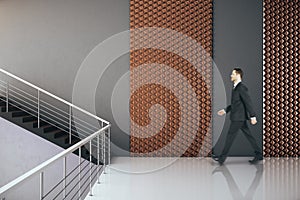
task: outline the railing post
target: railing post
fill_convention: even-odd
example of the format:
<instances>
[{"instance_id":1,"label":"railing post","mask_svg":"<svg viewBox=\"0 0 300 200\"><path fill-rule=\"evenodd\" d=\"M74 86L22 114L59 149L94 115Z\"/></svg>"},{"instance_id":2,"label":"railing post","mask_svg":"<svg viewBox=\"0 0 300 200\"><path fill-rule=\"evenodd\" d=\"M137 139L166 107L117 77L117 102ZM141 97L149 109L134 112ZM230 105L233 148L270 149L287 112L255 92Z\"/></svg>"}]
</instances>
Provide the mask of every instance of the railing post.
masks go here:
<instances>
[{"instance_id":1,"label":"railing post","mask_svg":"<svg viewBox=\"0 0 300 200\"><path fill-rule=\"evenodd\" d=\"M43 173L45 172L41 172L40 175L40 200L43 200L44 190L44 174Z\"/></svg>"},{"instance_id":2,"label":"railing post","mask_svg":"<svg viewBox=\"0 0 300 200\"><path fill-rule=\"evenodd\" d=\"M69 144L73 143L72 142L72 108L73 107L69 106Z\"/></svg>"},{"instance_id":3,"label":"railing post","mask_svg":"<svg viewBox=\"0 0 300 200\"><path fill-rule=\"evenodd\" d=\"M101 135L101 156L103 163L103 167L104 165L104 139L103 134L106 132L104 131L100 133ZM102 121L101 123L101 127L102 129L104 124ZM102 170L105 171L105 170L106 169Z\"/></svg>"},{"instance_id":4,"label":"railing post","mask_svg":"<svg viewBox=\"0 0 300 200\"><path fill-rule=\"evenodd\" d=\"M89 167L90 168L89 172L90 170L89 174L90 174L89 178L90 182L89 184L90 190L90 194L88 195L93 196L92 189L92 141L91 139L89 145L90 149L89 147L90 154Z\"/></svg>"},{"instance_id":5,"label":"railing post","mask_svg":"<svg viewBox=\"0 0 300 200\"><path fill-rule=\"evenodd\" d=\"M63 197L66 198L66 172L67 174L66 169L66 163L67 165L66 160L67 157L65 156L63 160L63 179L64 177L63 186Z\"/></svg>"},{"instance_id":6,"label":"railing post","mask_svg":"<svg viewBox=\"0 0 300 200\"><path fill-rule=\"evenodd\" d=\"M8 112L9 104L9 98L8 100L9 96L9 84L7 81L6 90L6 112Z\"/></svg>"},{"instance_id":7,"label":"railing post","mask_svg":"<svg viewBox=\"0 0 300 200\"><path fill-rule=\"evenodd\" d=\"M111 131L109 126L108 131L108 165L110 165L111 159L111 151L110 147L111 143Z\"/></svg>"},{"instance_id":8,"label":"railing post","mask_svg":"<svg viewBox=\"0 0 300 200\"><path fill-rule=\"evenodd\" d=\"M100 184L100 174L99 176L100 168L100 150L99 139L99 135L98 133L97 140L97 178L98 182L96 183Z\"/></svg>"},{"instance_id":9,"label":"railing post","mask_svg":"<svg viewBox=\"0 0 300 200\"><path fill-rule=\"evenodd\" d=\"M38 122L38 128L40 128L40 90L38 90L38 92L37 96L38 96L37 100L38 114L37 112Z\"/></svg>"},{"instance_id":10,"label":"railing post","mask_svg":"<svg viewBox=\"0 0 300 200\"><path fill-rule=\"evenodd\" d=\"M79 196L79 200L81 200L81 147L79 147L79 187L78 192Z\"/></svg>"},{"instance_id":11,"label":"railing post","mask_svg":"<svg viewBox=\"0 0 300 200\"><path fill-rule=\"evenodd\" d=\"M106 130L104 130L103 135L103 139L104 143L103 145L104 155L103 153L104 159L104 169L103 173L106 174Z\"/></svg>"}]
</instances>

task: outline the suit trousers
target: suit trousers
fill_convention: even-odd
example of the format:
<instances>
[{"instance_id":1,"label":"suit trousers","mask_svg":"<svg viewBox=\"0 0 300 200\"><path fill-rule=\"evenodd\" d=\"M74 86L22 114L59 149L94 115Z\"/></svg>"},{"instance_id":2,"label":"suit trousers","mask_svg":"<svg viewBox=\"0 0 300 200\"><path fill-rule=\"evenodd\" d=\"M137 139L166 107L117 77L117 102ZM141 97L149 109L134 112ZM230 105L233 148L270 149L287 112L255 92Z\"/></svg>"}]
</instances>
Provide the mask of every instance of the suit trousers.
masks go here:
<instances>
[{"instance_id":1,"label":"suit trousers","mask_svg":"<svg viewBox=\"0 0 300 200\"><path fill-rule=\"evenodd\" d=\"M227 135L224 148L221 154L221 158L222 156L225 160L233 142L236 137L239 130L241 129L244 134L254 150L256 155L260 156L262 153L259 147L256 142L255 138L253 137L249 128L248 125L247 121L232 121L229 128L228 135Z\"/></svg>"}]
</instances>

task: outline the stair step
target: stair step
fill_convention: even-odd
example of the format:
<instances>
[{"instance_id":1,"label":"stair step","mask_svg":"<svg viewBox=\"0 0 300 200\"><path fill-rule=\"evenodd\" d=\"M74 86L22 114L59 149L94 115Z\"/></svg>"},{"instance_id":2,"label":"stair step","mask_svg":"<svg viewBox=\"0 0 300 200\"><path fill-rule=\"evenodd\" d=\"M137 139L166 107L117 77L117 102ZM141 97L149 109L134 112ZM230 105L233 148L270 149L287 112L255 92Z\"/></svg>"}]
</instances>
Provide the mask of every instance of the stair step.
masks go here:
<instances>
[{"instance_id":1,"label":"stair step","mask_svg":"<svg viewBox=\"0 0 300 200\"><path fill-rule=\"evenodd\" d=\"M44 133L53 132L51 131L60 130L54 126L48 126L43 129L44 131Z\"/></svg>"},{"instance_id":2,"label":"stair step","mask_svg":"<svg viewBox=\"0 0 300 200\"><path fill-rule=\"evenodd\" d=\"M12 117L24 117L31 116L31 115L24 111L15 111L13 112L12 113Z\"/></svg>"},{"instance_id":3,"label":"stair step","mask_svg":"<svg viewBox=\"0 0 300 200\"><path fill-rule=\"evenodd\" d=\"M41 121L40 122L40 128L44 128L52 126L53 125L48 124L47 122ZM36 128L38 127L38 120L37 120L33 122L33 127Z\"/></svg>"},{"instance_id":4,"label":"stair step","mask_svg":"<svg viewBox=\"0 0 300 200\"><path fill-rule=\"evenodd\" d=\"M0 102L0 106L6 106L6 101L1 99Z\"/></svg>"},{"instance_id":5,"label":"stair step","mask_svg":"<svg viewBox=\"0 0 300 200\"><path fill-rule=\"evenodd\" d=\"M9 106L9 109L7 110L12 111L19 111L20 109L14 106ZM6 105L5 108L6 110Z\"/></svg>"},{"instance_id":6,"label":"stair step","mask_svg":"<svg viewBox=\"0 0 300 200\"><path fill-rule=\"evenodd\" d=\"M42 128L56 127L50 124L46 124L42 126L44 127Z\"/></svg>"},{"instance_id":7,"label":"stair step","mask_svg":"<svg viewBox=\"0 0 300 200\"><path fill-rule=\"evenodd\" d=\"M54 136L56 134L62 131L59 129L55 129L50 131L44 132L46 134L50 134Z\"/></svg>"},{"instance_id":8,"label":"stair step","mask_svg":"<svg viewBox=\"0 0 300 200\"><path fill-rule=\"evenodd\" d=\"M28 122L33 123L37 123L38 120L36 118L32 121L26 121L22 123L30 123Z\"/></svg>"},{"instance_id":9,"label":"stair step","mask_svg":"<svg viewBox=\"0 0 300 200\"><path fill-rule=\"evenodd\" d=\"M71 139L71 145L72 145L80 141L82 141L76 137L72 136ZM69 144L69 134L67 138L65 138L65 142L64 140L65 144Z\"/></svg>"},{"instance_id":10,"label":"stair step","mask_svg":"<svg viewBox=\"0 0 300 200\"><path fill-rule=\"evenodd\" d=\"M65 144L70 145L67 147L69 147L79 142L80 141L81 141L79 138L72 136L71 140L71 144L69 144L69 137L67 138L63 138L65 139L64 143L65 141Z\"/></svg>"},{"instance_id":11,"label":"stair step","mask_svg":"<svg viewBox=\"0 0 300 200\"><path fill-rule=\"evenodd\" d=\"M54 138L60 138L65 136L69 136L69 134L63 131L59 131L61 132L58 132L54 134Z\"/></svg>"},{"instance_id":12,"label":"stair step","mask_svg":"<svg viewBox=\"0 0 300 200\"><path fill-rule=\"evenodd\" d=\"M69 142L69 135L63 135L60 137L56 139L58 139L63 140L65 144L68 144Z\"/></svg>"},{"instance_id":13,"label":"stair step","mask_svg":"<svg viewBox=\"0 0 300 200\"><path fill-rule=\"evenodd\" d=\"M22 123L31 122L32 122L36 120L37 118L34 116L29 116L31 115L24 117L22 121L24 122Z\"/></svg>"},{"instance_id":14,"label":"stair step","mask_svg":"<svg viewBox=\"0 0 300 200\"><path fill-rule=\"evenodd\" d=\"M72 137L72 141L71 145L73 145L79 142L80 140L81 142L81 140L75 137Z\"/></svg>"},{"instance_id":15,"label":"stair step","mask_svg":"<svg viewBox=\"0 0 300 200\"><path fill-rule=\"evenodd\" d=\"M1 112L6 112L6 105L2 105L4 106L0 106L1 110Z\"/></svg>"},{"instance_id":16,"label":"stair step","mask_svg":"<svg viewBox=\"0 0 300 200\"><path fill-rule=\"evenodd\" d=\"M8 112L9 110L9 112L16 111L22 111L20 109L14 106L9 106ZM1 112L6 112L6 105L0 105Z\"/></svg>"}]
</instances>

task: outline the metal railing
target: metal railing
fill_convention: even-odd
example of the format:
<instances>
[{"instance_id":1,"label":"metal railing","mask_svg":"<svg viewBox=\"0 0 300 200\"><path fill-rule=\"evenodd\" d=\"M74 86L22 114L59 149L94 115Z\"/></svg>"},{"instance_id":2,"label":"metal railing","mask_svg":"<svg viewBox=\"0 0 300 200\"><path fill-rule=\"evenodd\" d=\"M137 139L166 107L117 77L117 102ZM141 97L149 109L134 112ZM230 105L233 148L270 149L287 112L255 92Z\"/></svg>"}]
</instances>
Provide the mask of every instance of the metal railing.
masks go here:
<instances>
[{"instance_id":1,"label":"metal railing","mask_svg":"<svg viewBox=\"0 0 300 200\"><path fill-rule=\"evenodd\" d=\"M72 135L75 137L86 137L108 124L109 122L78 107L53 94L30 83L0 68L0 74L6 75L0 81L0 97L6 101L7 105L7 112L9 108L9 104L20 108L32 115L37 117L38 129L42 120L69 133L69 143L72 144ZM74 133L80 134L76 136Z\"/></svg>"},{"instance_id":2,"label":"metal railing","mask_svg":"<svg viewBox=\"0 0 300 200\"><path fill-rule=\"evenodd\" d=\"M97 177L99 182L100 171L105 171L105 167L110 164L110 123L50 93L0 68L0 96L1 100L6 102L6 112L8 112L11 106L16 107L25 112L29 115L37 118L37 128L40 128L42 122L49 124L68 134L69 144L72 144L72 138L78 138L82 140L50 159L21 176L4 186L0 188L0 200L2 194L14 187L20 183L39 173L40 175L40 199L82 199L89 187L90 196L92 193L91 187ZM63 178L45 193L44 188L44 175L45 169L58 160L63 160ZM79 163L68 174L66 168L67 162L67 156L74 152L78 154ZM84 150L88 152L89 157L89 161L82 159L82 154ZM57 192L60 185L61 190ZM56 196L52 195L56 191ZM68 178L72 180L67 181ZM84 180L87 176L88 178ZM72 188L67 188L72 186Z\"/></svg>"}]
</instances>

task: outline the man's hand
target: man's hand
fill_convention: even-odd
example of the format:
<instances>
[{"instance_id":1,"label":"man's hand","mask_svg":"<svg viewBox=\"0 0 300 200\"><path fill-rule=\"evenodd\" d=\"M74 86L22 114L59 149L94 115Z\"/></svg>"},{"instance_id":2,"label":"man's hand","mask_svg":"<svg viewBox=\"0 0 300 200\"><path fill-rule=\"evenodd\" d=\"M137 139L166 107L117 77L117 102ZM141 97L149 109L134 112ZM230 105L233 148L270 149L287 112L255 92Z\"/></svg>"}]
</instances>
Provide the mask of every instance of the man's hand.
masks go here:
<instances>
[{"instance_id":1,"label":"man's hand","mask_svg":"<svg viewBox=\"0 0 300 200\"><path fill-rule=\"evenodd\" d=\"M221 110L219 110L217 114L220 116L224 116L222 115L226 114L225 110L223 109Z\"/></svg>"},{"instance_id":2,"label":"man's hand","mask_svg":"<svg viewBox=\"0 0 300 200\"><path fill-rule=\"evenodd\" d=\"M251 124L254 125L257 123L256 117L252 117L254 118L251 118Z\"/></svg>"}]
</instances>

